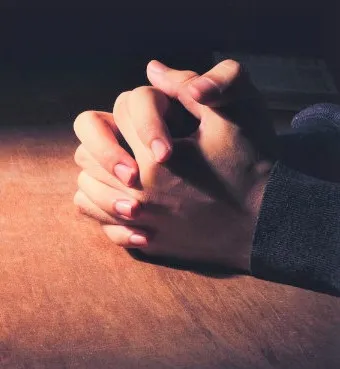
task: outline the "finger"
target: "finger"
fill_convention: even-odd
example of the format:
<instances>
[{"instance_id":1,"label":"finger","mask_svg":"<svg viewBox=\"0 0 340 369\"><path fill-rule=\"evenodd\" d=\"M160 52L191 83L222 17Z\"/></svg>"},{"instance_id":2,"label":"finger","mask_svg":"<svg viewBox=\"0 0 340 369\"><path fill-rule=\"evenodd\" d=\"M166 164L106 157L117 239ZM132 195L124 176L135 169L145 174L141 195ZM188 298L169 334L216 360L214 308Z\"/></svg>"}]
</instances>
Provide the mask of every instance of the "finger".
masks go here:
<instances>
[{"instance_id":1,"label":"finger","mask_svg":"<svg viewBox=\"0 0 340 369\"><path fill-rule=\"evenodd\" d=\"M124 219L112 216L101 209L89 199L89 198L82 190L78 189L78 190L74 196L73 200L74 204L77 208L81 214L85 215L101 223L115 225L125 226L128 224L130 227L129 221ZM137 228L139 227L134 227Z\"/></svg>"},{"instance_id":2,"label":"finger","mask_svg":"<svg viewBox=\"0 0 340 369\"><path fill-rule=\"evenodd\" d=\"M78 185L80 190L85 193L88 198L96 205L106 213L112 216L121 218L127 220L131 220L136 218L140 210L140 204L138 201L127 194L110 187L103 183L88 175L86 172L82 171L78 177Z\"/></svg>"},{"instance_id":3,"label":"finger","mask_svg":"<svg viewBox=\"0 0 340 369\"><path fill-rule=\"evenodd\" d=\"M144 248L148 246L148 235L142 230L126 226L110 225L105 224L101 226L104 232L110 240L114 242L116 245L121 246L127 248Z\"/></svg>"},{"instance_id":4,"label":"finger","mask_svg":"<svg viewBox=\"0 0 340 369\"><path fill-rule=\"evenodd\" d=\"M198 78L199 76L196 72L188 70L181 71L170 68L155 60L152 60L147 66L147 75L150 82L153 86L159 89L167 95L172 98L178 99L189 112L194 115L197 119L201 119L201 107L187 91L185 87L191 82Z\"/></svg>"},{"instance_id":5,"label":"finger","mask_svg":"<svg viewBox=\"0 0 340 369\"><path fill-rule=\"evenodd\" d=\"M80 144L76 150L74 156L74 160L77 165L90 176L103 183L109 186L118 190L122 191L126 190L126 186L119 180L118 181L117 177L110 173L100 165L86 149L83 144Z\"/></svg>"},{"instance_id":6,"label":"finger","mask_svg":"<svg viewBox=\"0 0 340 369\"><path fill-rule=\"evenodd\" d=\"M74 205L78 208L79 212L93 219L103 223L116 225L118 223L117 219L111 216L96 205L87 197L85 193L80 190L78 190L74 196L73 201Z\"/></svg>"},{"instance_id":7,"label":"finger","mask_svg":"<svg viewBox=\"0 0 340 369\"><path fill-rule=\"evenodd\" d=\"M82 214L100 222L104 231L112 241L118 245L125 247L131 247L136 248L148 246L149 236L144 230L135 227L127 226L124 221L110 216L97 206L80 190L78 190L74 197L74 203Z\"/></svg>"},{"instance_id":8,"label":"finger","mask_svg":"<svg viewBox=\"0 0 340 369\"><path fill-rule=\"evenodd\" d=\"M135 161L119 144L115 134L117 135L117 129L112 114L93 111L88 111L80 114L76 119L74 123L74 130L78 138L99 164L103 166L108 172L113 174L126 185L131 186L135 181L138 175L138 168Z\"/></svg>"},{"instance_id":9,"label":"finger","mask_svg":"<svg viewBox=\"0 0 340 369\"><path fill-rule=\"evenodd\" d=\"M201 104L213 107L218 107L227 105L237 99L248 99L255 96L257 91L252 83L246 70L236 61L227 59L221 62L215 66L209 71L198 78L192 81L187 85L187 89L192 98Z\"/></svg>"},{"instance_id":10,"label":"finger","mask_svg":"<svg viewBox=\"0 0 340 369\"><path fill-rule=\"evenodd\" d=\"M150 152L156 162L160 163L165 161L171 156L172 146L171 137L164 119L167 110L168 110L170 101L165 95L156 89L151 87L140 87L131 92L128 102L128 108L131 121L136 132L141 141Z\"/></svg>"},{"instance_id":11,"label":"finger","mask_svg":"<svg viewBox=\"0 0 340 369\"><path fill-rule=\"evenodd\" d=\"M165 161L170 157L172 149L171 138L163 117L169 106L169 101L167 97L155 88L145 86L137 88L130 92L120 95L116 101L113 112L118 128L133 151L136 158L140 158L140 142L144 147L152 159L160 163Z\"/></svg>"},{"instance_id":12,"label":"finger","mask_svg":"<svg viewBox=\"0 0 340 369\"><path fill-rule=\"evenodd\" d=\"M77 165L81 168L84 169L91 166L100 166L100 165L89 152L82 143L81 143L77 148L74 155L74 160Z\"/></svg>"}]
</instances>

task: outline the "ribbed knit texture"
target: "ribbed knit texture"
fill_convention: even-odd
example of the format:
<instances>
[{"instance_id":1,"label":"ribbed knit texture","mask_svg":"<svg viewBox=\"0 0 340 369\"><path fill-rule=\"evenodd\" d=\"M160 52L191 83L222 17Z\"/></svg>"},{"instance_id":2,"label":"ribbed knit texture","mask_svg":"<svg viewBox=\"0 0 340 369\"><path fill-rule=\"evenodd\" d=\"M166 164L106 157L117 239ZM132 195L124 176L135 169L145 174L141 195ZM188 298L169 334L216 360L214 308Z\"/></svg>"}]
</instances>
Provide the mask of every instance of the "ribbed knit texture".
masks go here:
<instances>
[{"instance_id":1,"label":"ribbed knit texture","mask_svg":"<svg viewBox=\"0 0 340 369\"><path fill-rule=\"evenodd\" d=\"M340 295L340 183L328 181L305 174L301 171L289 167L282 162L277 162L272 171L266 189L253 241L252 260L251 268L254 276L265 279L280 282L333 294ZM298 130L298 134L314 134L318 130L322 132L328 131L331 144L334 145L334 134L339 136L337 143L340 147L340 107L332 104L321 104L309 108L300 113L293 119L292 127ZM327 161L333 160L339 163L338 171L340 172L340 157L323 158ZM328 145L327 135L321 134L322 144ZM333 154L338 151L330 150Z\"/></svg>"}]
</instances>

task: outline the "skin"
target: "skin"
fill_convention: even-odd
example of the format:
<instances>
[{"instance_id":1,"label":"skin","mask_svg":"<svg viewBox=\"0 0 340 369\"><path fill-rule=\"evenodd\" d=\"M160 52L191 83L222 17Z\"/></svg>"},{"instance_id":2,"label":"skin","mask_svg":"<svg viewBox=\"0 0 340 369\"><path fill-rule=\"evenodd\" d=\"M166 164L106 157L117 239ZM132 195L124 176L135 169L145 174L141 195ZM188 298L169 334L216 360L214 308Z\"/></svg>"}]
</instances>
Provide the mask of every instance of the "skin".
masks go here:
<instances>
[{"instance_id":1,"label":"skin","mask_svg":"<svg viewBox=\"0 0 340 369\"><path fill-rule=\"evenodd\" d=\"M204 75L199 77L195 72L173 70L155 61L148 64L147 74L152 86L144 86L122 93L114 104L113 114L101 112L85 112L78 116L73 127L81 143L75 154L75 161L82 170L78 178L78 189L73 201L82 212L99 221L104 232L116 244L124 247L141 248L145 254L179 259L185 261L217 264L234 269L249 271L252 239L265 187L275 154L273 148L275 137L261 97L239 64L227 59L213 68ZM172 139L165 123L166 117L171 116L172 107L169 98L176 99L199 121L198 129L188 137ZM136 161L119 145L122 136L133 152ZM125 163L125 170L120 166Z\"/></svg>"}]
</instances>

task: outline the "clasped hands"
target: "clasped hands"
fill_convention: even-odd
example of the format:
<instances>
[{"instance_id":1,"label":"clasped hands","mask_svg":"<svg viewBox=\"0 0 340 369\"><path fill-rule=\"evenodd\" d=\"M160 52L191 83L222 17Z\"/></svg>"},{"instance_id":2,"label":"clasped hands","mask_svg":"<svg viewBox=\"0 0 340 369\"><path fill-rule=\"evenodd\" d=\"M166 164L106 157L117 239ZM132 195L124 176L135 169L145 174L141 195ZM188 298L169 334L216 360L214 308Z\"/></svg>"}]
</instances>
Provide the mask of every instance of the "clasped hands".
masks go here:
<instances>
[{"instance_id":1,"label":"clasped hands","mask_svg":"<svg viewBox=\"0 0 340 369\"><path fill-rule=\"evenodd\" d=\"M74 202L81 212L99 221L105 234L118 246L141 249L144 254L180 259L185 261L215 264L227 268L249 271L253 236L265 188L275 157L275 134L269 119L262 98L251 82L249 76L236 61L225 60L200 77L196 72L174 70L156 61L151 61L147 67L147 76L152 86L143 86L120 94L114 104L113 113L92 111L81 113L74 122L74 130L81 143L75 153L75 162L82 170L78 177L78 190L74 197ZM173 138L170 133L172 124L185 127L187 121L177 121L176 115L172 113L174 99L178 101L198 122L196 130L186 137ZM127 143L133 154L129 153L123 142Z\"/></svg>"}]
</instances>

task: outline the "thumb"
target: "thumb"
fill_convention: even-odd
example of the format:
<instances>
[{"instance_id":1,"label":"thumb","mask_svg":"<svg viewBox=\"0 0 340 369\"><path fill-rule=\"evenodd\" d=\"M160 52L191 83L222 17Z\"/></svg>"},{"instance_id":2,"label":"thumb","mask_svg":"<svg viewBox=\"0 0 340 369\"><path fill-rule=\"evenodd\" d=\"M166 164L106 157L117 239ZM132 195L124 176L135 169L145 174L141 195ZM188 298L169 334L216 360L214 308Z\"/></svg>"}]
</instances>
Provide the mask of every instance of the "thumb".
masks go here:
<instances>
[{"instance_id":1,"label":"thumb","mask_svg":"<svg viewBox=\"0 0 340 369\"><path fill-rule=\"evenodd\" d=\"M196 72L188 70L179 70L173 69L153 59L147 66L147 76L151 84L171 98L179 100L186 109L198 119L200 119L202 107L197 101L195 101L186 88L188 84L199 77L199 76Z\"/></svg>"},{"instance_id":2,"label":"thumb","mask_svg":"<svg viewBox=\"0 0 340 369\"><path fill-rule=\"evenodd\" d=\"M246 70L237 62L233 60L224 60L212 68L211 70L187 84L186 89L193 100L201 104L212 108L214 112L226 121L231 122L242 129L242 133L257 150L258 153L266 157L277 157L278 154L277 149L276 134L265 102L260 93L253 84ZM214 122L214 126L210 126L211 130L216 132L217 128ZM208 128L208 124L204 127Z\"/></svg>"},{"instance_id":3,"label":"thumb","mask_svg":"<svg viewBox=\"0 0 340 369\"><path fill-rule=\"evenodd\" d=\"M236 100L247 100L253 98L258 98L259 93L253 84L247 72L241 64L231 59L227 59L219 63L206 73L201 76L195 72L188 70L182 71L173 69L155 60L151 61L147 67L147 76L152 85L162 91L170 97L177 99L197 118L200 119L203 104L210 107L224 107Z\"/></svg>"},{"instance_id":4,"label":"thumb","mask_svg":"<svg viewBox=\"0 0 340 369\"><path fill-rule=\"evenodd\" d=\"M219 63L206 73L187 84L186 87L191 97L197 102L204 105L212 107L224 107L237 100L247 100L258 96L258 92L252 83L248 74L242 65L233 60L228 59Z\"/></svg>"}]
</instances>

